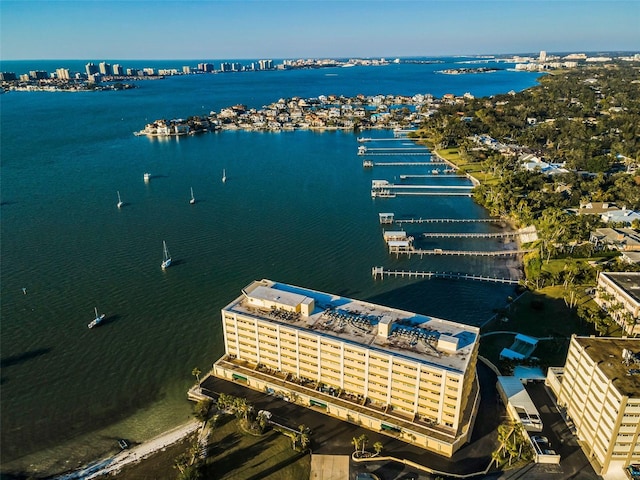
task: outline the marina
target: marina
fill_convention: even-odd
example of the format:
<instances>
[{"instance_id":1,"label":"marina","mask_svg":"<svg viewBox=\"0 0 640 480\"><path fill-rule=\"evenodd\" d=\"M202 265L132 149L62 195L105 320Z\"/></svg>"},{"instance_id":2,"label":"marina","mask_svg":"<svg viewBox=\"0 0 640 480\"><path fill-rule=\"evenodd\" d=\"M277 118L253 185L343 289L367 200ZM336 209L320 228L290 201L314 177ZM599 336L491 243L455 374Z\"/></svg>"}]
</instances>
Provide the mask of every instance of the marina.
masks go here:
<instances>
[{"instance_id":1,"label":"marina","mask_svg":"<svg viewBox=\"0 0 640 480\"><path fill-rule=\"evenodd\" d=\"M416 278L425 278L429 279L436 278L462 280L472 280L496 283L517 285L520 281L511 279L484 276L480 275L474 275L462 273L419 271L391 270L384 269L384 267L372 267L372 275L374 279L383 279L387 277Z\"/></svg>"}]
</instances>

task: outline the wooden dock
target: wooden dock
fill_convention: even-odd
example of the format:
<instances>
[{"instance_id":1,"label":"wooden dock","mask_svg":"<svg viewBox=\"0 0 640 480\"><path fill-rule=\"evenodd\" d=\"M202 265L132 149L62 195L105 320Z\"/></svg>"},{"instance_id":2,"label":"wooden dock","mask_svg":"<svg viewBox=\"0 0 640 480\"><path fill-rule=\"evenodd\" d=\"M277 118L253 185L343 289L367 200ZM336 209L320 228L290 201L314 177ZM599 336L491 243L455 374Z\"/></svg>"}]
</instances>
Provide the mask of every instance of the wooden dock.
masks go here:
<instances>
[{"instance_id":1,"label":"wooden dock","mask_svg":"<svg viewBox=\"0 0 640 480\"><path fill-rule=\"evenodd\" d=\"M515 237L520 235L521 233L517 231L509 231L511 232L488 233L458 233L436 232L423 233L420 237L427 238L496 238Z\"/></svg>"},{"instance_id":2,"label":"wooden dock","mask_svg":"<svg viewBox=\"0 0 640 480\"><path fill-rule=\"evenodd\" d=\"M448 164L443 162L432 162L427 162L373 162L373 166L383 167L384 166L427 166L437 167L448 166ZM441 176L449 176L444 174Z\"/></svg>"},{"instance_id":3,"label":"wooden dock","mask_svg":"<svg viewBox=\"0 0 640 480\"><path fill-rule=\"evenodd\" d=\"M397 196L460 196L471 197L472 193L468 192L452 191L411 191L413 192L404 191L392 192L388 190L385 192L390 194L388 195L381 195L373 189L372 192L372 198L381 197L394 198ZM442 187L443 190L448 187Z\"/></svg>"},{"instance_id":4,"label":"wooden dock","mask_svg":"<svg viewBox=\"0 0 640 480\"><path fill-rule=\"evenodd\" d=\"M496 250L498 251L456 250L432 249L426 250L413 248L412 246L408 248L401 248L394 245L389 245L389 253L398 255L402 254L411 256L412 255L419 255L421 258L426 255L429 256L470 256L493 257L501 257L514 256L531 252L531 249L523 250Z\"/></svg>"},{"instance_id":5,"label":"wooden dock","mask_svg":"<svg viewBox=\"0 0 640 480\"><path fill-rule=\"evenodd\" d=\"M394 222L399 224L404 223L411 223L409 224L418 223L505 223L505 220L497 218L479 219L462 219L440 218L419 218L397 219L394 218Z\"/></svg>"},{"instance_id":6,"label":"wooden dock","mask_svg":"<svg viewBox=\"0 0 640 480\"><path fill-rule=\"evenodd\" d=\"M427 151L425 152L413 152L409 153L401 152L383 152L385 153L379 152L370 152L371 149L366 151L366 153L359 153L359 155L365 155L363 154L375 156L392 155L402 155L406 156L408 155L415 156L420 155L422 156L431 155L431 153Z\"/></svg>"},{"instance_id":7,"label":"wooden dock","mask_svg":"<svg viewBox=\"0 0 640 480\"><path fill-rule=\"evenodd\" d=\"M401 174L399 177L401 180L413 178L469 178L465 175L462 175L445 173L444 175L438 174Z\"/></svg>"},{"instance_id":8,"label":"wooden dock","mask_svg":"<svg viewBox=\"0 0 640 480\"><path fill-rule=\"evenodd\" d=\"M461 273L443 272L417 271L391 270L387 270L382 267L372 267L372 276L376 279L384 279L385 276L389 277L416 278L425 278L429 279L434 278L438 278L462 280L471 280L507 284L519 284L519 280L475 275Z\"/></svg>"},{"instance_id":9,"label":"wooden dock","mask_svg":"<svg viewBox=\"0 0 640 480\"><path fill-rule=\"evenodd\" d=\"M441 190L445 189L458 190L470 190L476 187L472 185L428 185L406 184L393 184L389 183L384 186L384 188L391 189L403 189L426 190Z\"/></svg>"},{"instance_id":10,"label":"wooden dock","mask_svg":"<svg viewBox=\"0 0 640 480\"><path fill-rule=\"evenodd\" d=\"M414 139L412 138L406 137L384 138L357 137L359 138L356 140L360 143L372 142L387 141L414 141Z\"/></svg>"}]
</instances>

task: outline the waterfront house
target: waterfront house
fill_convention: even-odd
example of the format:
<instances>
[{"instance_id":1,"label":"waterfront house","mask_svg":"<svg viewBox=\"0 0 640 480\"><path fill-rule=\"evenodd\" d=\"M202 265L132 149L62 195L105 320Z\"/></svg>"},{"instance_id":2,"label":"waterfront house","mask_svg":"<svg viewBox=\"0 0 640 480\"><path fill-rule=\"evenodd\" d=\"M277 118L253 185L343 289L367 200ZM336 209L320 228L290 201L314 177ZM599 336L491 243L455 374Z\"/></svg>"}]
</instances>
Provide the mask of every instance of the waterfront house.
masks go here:
<instances>
[{"instance_id":1,"label":"waterfront house","mask_svg":"<svg viewBox=\"0 0 640 480\"><path fill-rule=\"evenodd\" d=\"M635 221L640 221L640 213L626 209L624 206L621 210L609 211L602 214L601 218L604 222L608 223L630 225Z\"/></svg>"}]
</instances>

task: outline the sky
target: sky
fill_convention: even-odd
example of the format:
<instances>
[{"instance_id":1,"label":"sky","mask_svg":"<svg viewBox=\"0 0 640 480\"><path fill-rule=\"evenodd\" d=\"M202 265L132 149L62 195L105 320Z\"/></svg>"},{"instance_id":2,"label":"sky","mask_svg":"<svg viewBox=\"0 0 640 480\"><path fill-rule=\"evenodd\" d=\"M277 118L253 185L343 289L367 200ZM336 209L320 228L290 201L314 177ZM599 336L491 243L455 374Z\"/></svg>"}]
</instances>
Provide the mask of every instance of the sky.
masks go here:
<instances>
[{"instance_id":1,"label":"sky","mask_svg":"<svg viewBox=\"0 0 640 480\"><path fill-rule=\"evenodd\" d=\"M0 60L44 59L213 59L394 57L462 55L551 52L579 52L640 51L640 0L267 0L0 0Z\"/></svg>"}]
</instances>

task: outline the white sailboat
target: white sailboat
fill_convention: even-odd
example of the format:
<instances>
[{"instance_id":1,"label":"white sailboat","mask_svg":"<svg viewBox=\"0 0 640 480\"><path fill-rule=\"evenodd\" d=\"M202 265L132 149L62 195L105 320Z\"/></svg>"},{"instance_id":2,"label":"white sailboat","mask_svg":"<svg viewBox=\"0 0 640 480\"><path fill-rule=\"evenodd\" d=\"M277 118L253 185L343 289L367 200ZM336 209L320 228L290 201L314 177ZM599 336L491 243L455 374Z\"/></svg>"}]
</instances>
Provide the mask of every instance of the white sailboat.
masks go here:
<instances>
[{"instance_id":1,"label":"white sailboat","mask_svg":"<svg viewBox=\"0 0 640 480\"><path fill-rule=\"evenodd\" d=\"M97 307L94 307L95 313L95 318L88 324L88 328L90 329L96 326L101 323L104 319L106 315L104 314L100 314L99 316L98 312Z\"/></svg>"},{"instance_id":2,"label":"white sailboat","mask_svg":"<svg viewBox=\"0 0 640 480\"><path fill-rule=\"evenodd\" d=\"M151 177L150 173L146 172L143 174L143 178L146 184L147 183L148 183Z\"/></svg>"},{"instance_id":3,"label":"white sailboat","mask_svg":"<svg viewBox=\"0 0 640 480\"><path fill-rule=\"evenodd\" d=\"M124 205L124 202L121 200L120 193L121 192L117 191L118 200L117 207L120 208Z\"/></svg>"},{"instance_id":4,"label":"white sailboat","mask_svg":"<svg viewBox=\"0 0 640 480\"><path fill-rule=\"evenodd\" d=\"M163 241L163 260L161 264L161 267L163 270L167 268L171 265L172 260L165 241Z\"/></svg>"},{"instance_id":5,"label":"white sailboat","mask_svg":"<svg viewBox=\"0 0 640 480\"><path fill-rule=\"evenodd\" d=\"M222 182L225 183L226 181L226 171L227 170L223 169Z\"/></svg>"},{"instance_id":6,"label":"white sailboat","mask_svg":"<svg viewBox=\"0 0 640 480\"><path fill-rule=\"evenodd\" d=\"M195 204L196 202L193 191L193 189L191 186L191 198L189 202L191 204Z\"/></svg>"}]
</instances>

